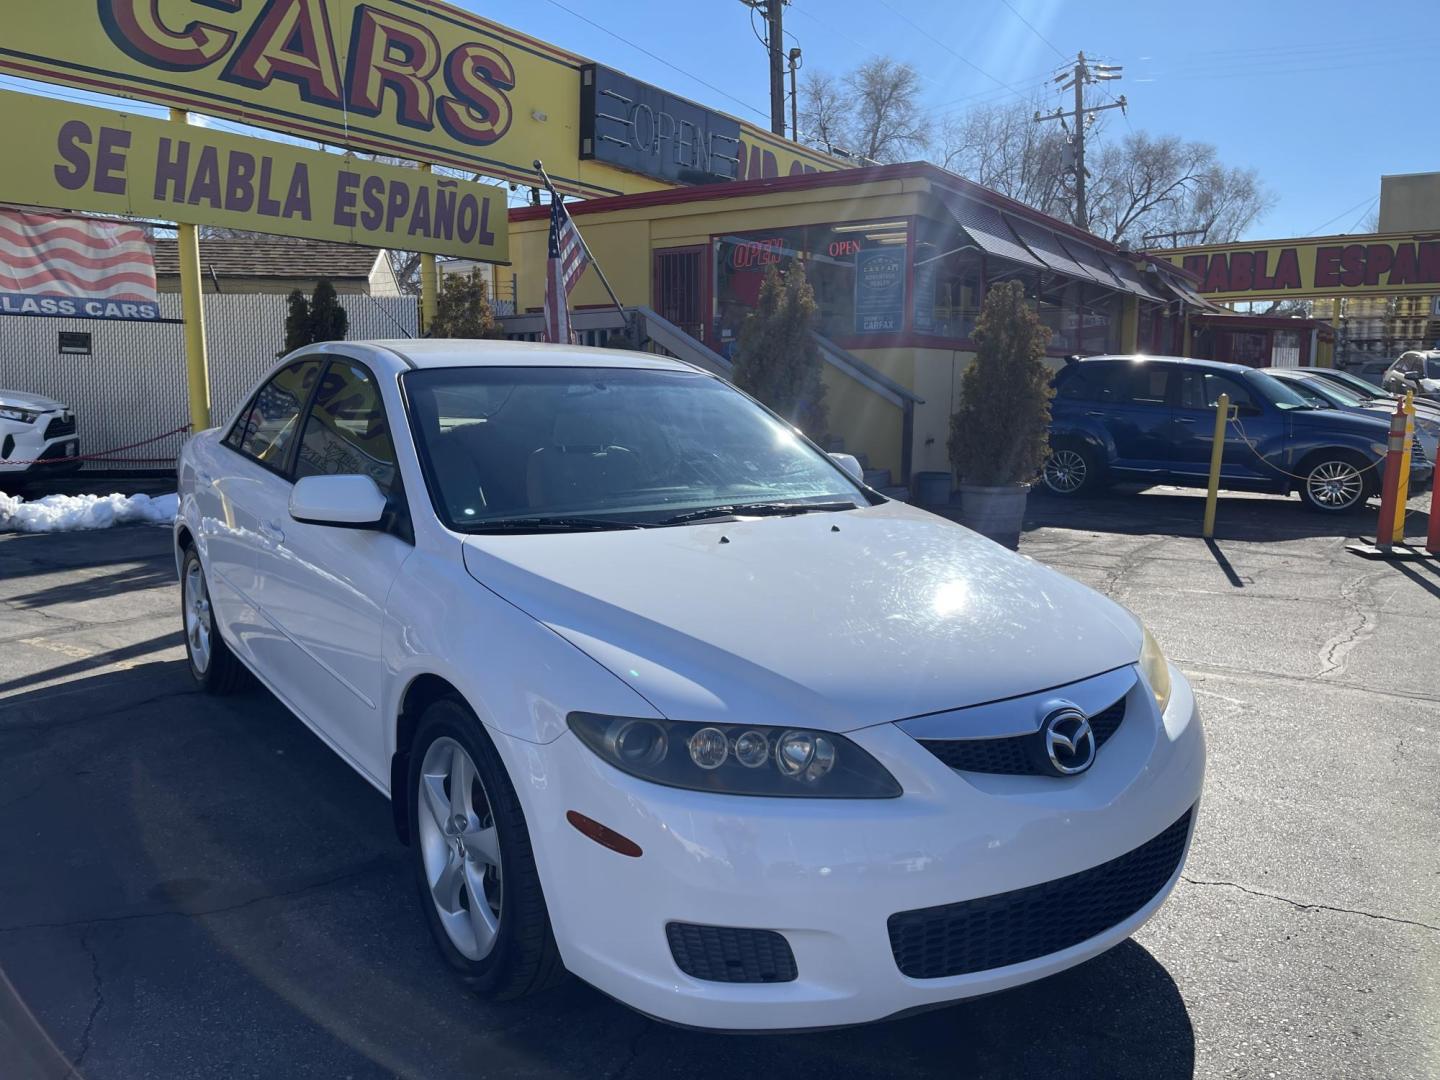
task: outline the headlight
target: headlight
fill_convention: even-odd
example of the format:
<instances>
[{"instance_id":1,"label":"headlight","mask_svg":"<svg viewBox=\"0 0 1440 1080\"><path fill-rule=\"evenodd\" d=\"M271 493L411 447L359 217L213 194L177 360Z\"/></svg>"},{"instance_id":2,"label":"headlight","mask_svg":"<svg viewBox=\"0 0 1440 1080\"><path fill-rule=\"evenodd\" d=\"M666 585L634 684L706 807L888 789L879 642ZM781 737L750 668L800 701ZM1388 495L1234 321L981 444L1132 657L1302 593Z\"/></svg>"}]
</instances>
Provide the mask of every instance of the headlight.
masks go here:
<instances>
[{"instance_id":1,"label":"headlight","mask_svg":"<svg viewBox=\"0 0 1440 1080\"><path fill-rule=\"evenodd\" d=\"M1154 694L1159 710L1163 713L1170 699L1172 690L1167 660L1150 631L1142 626L1143 636L1142 650L1139 659L1139 665L1145 680Z\"/></svg>"},{"instance_id":2,"label":"headlight","mask_svg":"<svg viewBox=\"0 0 1440 1080\"><path fill-rule=\"evenodd\" d=\"M18 421L24 423L34 423L42 414L41 412L22 408L15 406L8 406L0 405L0 418Z\"/></svg>"},{"instance_id":3,"label":"headlight","mask_svg":"<svg viewBox=\"0 0 1440 1080\"><path fill-rule=\"evenodd\" d=\"M893 798L903 794L900 785L872 756L842 735L806 729L754 725L706 724L577 713L568 714L568 724L585 745L610 764L638 778L671 787L738 795L826 798Z\"/></svg>"}]
</instances>

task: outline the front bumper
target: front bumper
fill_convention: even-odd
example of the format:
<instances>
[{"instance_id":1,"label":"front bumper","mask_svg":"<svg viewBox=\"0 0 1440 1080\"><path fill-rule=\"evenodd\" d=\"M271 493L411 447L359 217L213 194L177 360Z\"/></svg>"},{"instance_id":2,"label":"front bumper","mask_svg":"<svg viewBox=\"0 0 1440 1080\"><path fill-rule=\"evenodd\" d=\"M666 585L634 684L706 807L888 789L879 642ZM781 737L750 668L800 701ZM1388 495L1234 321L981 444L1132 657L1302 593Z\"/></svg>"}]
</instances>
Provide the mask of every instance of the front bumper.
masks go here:
<instances>
[{"instance_id":1,"label":"front bumper","mask_svg":"<svg viewBox=\"0 0 1440 1080\"><path fill-rule=\"evenodd\" d=\"M887 724L847 734L889 768L906 792L893 800L762 799L683 791L647 784L607 766L569 733L544 747L494 734L522 798L558 947L568 969L606 993L659 1019L703 1028L785 1030L860 1023L1022 984L1078 964L1127 938L1155 912L1178 880L1183 854L1168 881L1141 908L1078 944L1019 963L951 977L911 978L901 973L887 927L891 915L1032 887L1096 867L1150 842L1199 803L1206 750L1193 695L1187 681L1173 668L1174 694L1162 718L1139 681L1133 710L1086 774L1070 778L953 772L896 726ZM666 924L672 922L778 931L790 945L798 975L793 981L737 984L696 979L681 973L667 943ZM644 855L632 859L600 846L566 823L567 810L576 810L637 842Z\"/></svg>"},{"instance_id":2,"label":"front bumper","mask_svg":"<svg viewBox=\"0 0 1440 1080\"><path fill-rule=\"evenodd\" d=\"M32 424L0 423L0 475L18 475L73 472L81 468L80 445L73 415L56 412L44 414Z\"/></svg>"}]
</instances>

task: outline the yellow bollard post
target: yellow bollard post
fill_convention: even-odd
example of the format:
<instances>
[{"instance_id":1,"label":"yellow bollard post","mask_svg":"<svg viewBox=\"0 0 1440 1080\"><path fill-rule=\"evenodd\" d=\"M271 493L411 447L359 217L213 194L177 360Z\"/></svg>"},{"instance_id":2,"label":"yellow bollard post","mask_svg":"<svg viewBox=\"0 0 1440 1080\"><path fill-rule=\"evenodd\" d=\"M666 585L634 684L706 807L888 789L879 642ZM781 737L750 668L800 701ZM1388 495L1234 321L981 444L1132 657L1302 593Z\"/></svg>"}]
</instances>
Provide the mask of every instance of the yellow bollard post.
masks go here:
<instances>
[{"instance_id":1,"label":"yellow bollard post","mask_svg":"<svg viewBox=\"0 0 1440 1080\"><path fill-rule=\"evenodd\" d=\"M1202 534L1205 539L1213 539L1220 476L1223 454L1226 426L1228 420L1230 403L1228 394L1223 393L1218 397L1207 493Z\"/></svg>"},{"instance_id":2,"label":"yellow bollard post","mask_svg":"<svg viewBox=\"0 0 1440 1080\"><path fill-rule=\"evenodd\" d=\"M182 315L184 327L189 415L192 434L210 426L210 400L204 318L203 295L197 226L177 222L177 251L181 281ZM186 110L171 108L170 113L172 121L183 124L189 122Z\"/></svg>"},{"instance_id":3,"label":"yellow bollard post","mask_svg":"<svg viewBox=\"0 0 1440 1080\"><path fill-rule=\"evenodd\" d=\"M1406 394L1404 405L1405 425L1399 471L1397 495L1395 503L1391 535L1391 542L1395 544L1403 544L1405 539L1405 521L1414 434L1414 395L1412 390Z\"/></svg>"},{"instance_id":4,"label":"yellow bollard post","mask_svg":"<svg viewBox=\"0 0 1440 1080\"><path fill-rule=\"evenodd\" d=\"M422 335L428 334L436 316L438 308L438 278L436 257L432 254L422 254L420 260L421 314L421 325L420 330ZM433 172L432 166L426 163L420 165L420 170L427 174Z\"/></svg>"}]
</instances>

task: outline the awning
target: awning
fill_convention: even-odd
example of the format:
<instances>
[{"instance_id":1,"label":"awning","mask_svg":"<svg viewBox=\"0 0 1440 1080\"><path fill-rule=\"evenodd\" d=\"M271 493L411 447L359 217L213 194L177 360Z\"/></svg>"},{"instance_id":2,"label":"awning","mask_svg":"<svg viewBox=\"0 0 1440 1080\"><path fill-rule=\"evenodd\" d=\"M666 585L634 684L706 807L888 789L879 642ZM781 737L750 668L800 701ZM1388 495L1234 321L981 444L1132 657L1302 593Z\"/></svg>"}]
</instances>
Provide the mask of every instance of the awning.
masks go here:
<instances>
[{"instance_id":1,"label":"awning","mask_svg":"<svg viewBox=\"0 0 1440 1080\"><path fill-rule=\"evenodd\" d=\"M1055 233L1044 227L1009 214L1003 216L1031 252L1050 270L1083 280L1094 280L1090 274L1066 252Z\"/></svg>"},{"instance_id":2,"label":"awning","mask_svg":"<svg viewBox=\"0 0 1440 1080\"><path fill-rule=\"evenodd\" d=\"M1199 308L1204 311L1225 313L1227 309L1219 306L1208 300L1192 288L1188 282L1178 275L1168 274L1161 272L1159 276L1161 281L1183 301L1191 306Z\"/></svg>"},{"instance_id":3,"label":"awning","mask_svg":"<svg viewBox=\"0 0 1440 1080\"><path fill-rule=\"evenodd\" d=\"M1065 251L1086 270L1090 277L1103 286L1113 290L1124 290L1125 286L1110 270L1106 264L1102 252L1074 238L1061 238L1057 233L1057 238Z\"/></svg>"},{"instance_id":4,"label":"awning","mask_svg":"<svg viewBox=\"0 0 1440 1080\"><path fill-rule=\"evenodd\" d=\"M1128 259L1121 256L1105 255L1105 261L1107 266L1123 284L1126 290L1143 298L1162 303L1168 302L1167 298L1151 289Z\"/></svg>"},{"instance_id":5,"label":"awning","mask_svg":"<svg viewBox=\"0 0 1440 1080\"><path fill-rule=\"evenodd\" d=\"M1044 265L1019 242L999 211L988 205L945 192L941 197L958 223L981 250L988 254L1030 267L1044 269Z\"/></svg>"}]
</instances>

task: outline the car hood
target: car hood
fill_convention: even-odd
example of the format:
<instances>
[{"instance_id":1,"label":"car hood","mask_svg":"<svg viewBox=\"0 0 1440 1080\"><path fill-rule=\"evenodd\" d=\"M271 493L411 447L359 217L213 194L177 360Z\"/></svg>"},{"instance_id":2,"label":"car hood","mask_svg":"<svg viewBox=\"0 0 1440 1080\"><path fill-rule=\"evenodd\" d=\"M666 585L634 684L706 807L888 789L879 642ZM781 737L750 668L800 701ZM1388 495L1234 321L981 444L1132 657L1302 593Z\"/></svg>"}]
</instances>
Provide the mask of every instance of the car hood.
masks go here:
<instances>
[{"instance_id":1,"label":"car hood","mask_svg":"<svg viewBox=\"0 0 1440 1080\"><path fill-rule=\"evenodd\" d=\"M1077 582L934 515L895 502L853 511L641 530L520 536L488 535L466 537L462 550L469 574L609 669L669 718L703 721L795 724L842 731L1054 687L1137 661L1142 631L1125 609Z\"/></svg>"},{"instance_id":2,"label":"car hood","mask_svg":"<svg viewBox=\"0 0 1440 1080\"><path fill-rule=\"evenodd\" d=\"M45 412L65 408L62 403L43 396L16 391L0 389L0 406L16 407Z\"/></svg>"},{"instance_id":3,"label":"car hood","mask_svg":"<svg viewBox=\"0 0 1440 1080\"><path fill-rule=\"evenodd\" d=\"M1367 436L1383 442L1389 430L1389 421L1384 415L1366 410L1349 411L1340 409L1315 409L1311 410L1292 410L1287 413L1297 429L1306 430L1326 429L1332 431L1346 431L1359 436Z\"/></svg>"}]
</instances>

